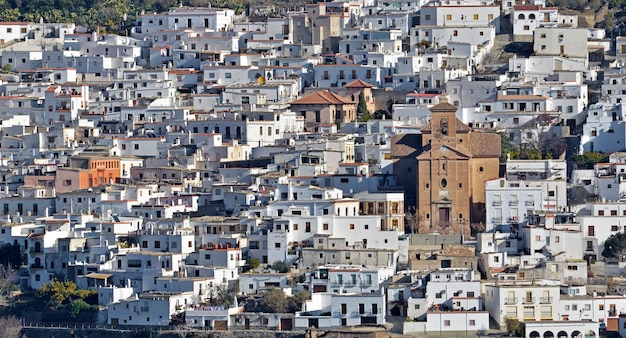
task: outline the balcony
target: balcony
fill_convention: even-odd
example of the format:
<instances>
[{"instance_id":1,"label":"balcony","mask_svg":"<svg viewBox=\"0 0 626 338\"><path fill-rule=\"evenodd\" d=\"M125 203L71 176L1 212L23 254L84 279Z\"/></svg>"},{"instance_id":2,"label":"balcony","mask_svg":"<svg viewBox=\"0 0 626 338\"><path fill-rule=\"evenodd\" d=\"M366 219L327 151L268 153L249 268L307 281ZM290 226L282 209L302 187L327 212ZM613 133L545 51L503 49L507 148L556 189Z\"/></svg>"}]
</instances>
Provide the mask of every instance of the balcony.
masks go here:
<instances>
[{"instance_id":1,"label":"balcony","mask_svg":"<svg viewBox=\"0 0 626 338\"><path fill-rule=\"evenodd\" d=\"M542 317L540 317L542 321L552 321L553 319L552 313L550 312L543 312L539 315Z\"/></svg>"},{"instance_id":2,"label":"balcony","mask_svg":"<svg viewBox=\"0 0 626 338\"><path fill-rule=\"evenodd\" d=\"M518 200L512 200L510 201L509 202L509 206L516 206L520 203L519 202Z\"/></svg>"},{"instance_id":3,"label":"balcony","mask_svg":"<svg viewBox=\"0 0 626 338\"><path fill-rule=\"evenodd\" d=\"M553 297L540 297L540 303L543 304L549 304L553 302Z\"/></svg>"},{"instance_id":4,"label":"balcony","mask_svg":"<svg viewBox=\"0 0 626 338\"><path fill-rule=\"evenodd\" d=\"M533 297L528 297L524 298L522 303L525 304L531 304L535 303L535 298Z\"/></svg>"},{"instance_id":5,"label":"balcony","mask_svg":"<svg viewBox=\"0 0 626 338\"><path fill-rule=\"evenodd\" d=\"M493 219L492 217L492 222L498 224L502 223L502 218L500 217L494 217Z\"/></svg>"},{"instance_id":6,"label":"balcony","mask_svg":"<svg viewBox=\"0 0 626 338\"><path fill-rule=\"evenodd\" d=\"M608 312L608 316L610 317L614 317L618 315L618 312L615 310L609 310Z\"/></svg>"},{"instance_id":7,"label":"balcony","mask_svg":"<svg viewBox=\"0 0 626 338\"><path fill-rule=\"evenodd\" d=\"M492 204L494 206L500 206L502 205L502 201L493 201Z\"/></svg>"},{"instance_id":8,"label":"balcony","mask_svg":"<svg viewBox=\"0 0 626 338\"><path fill-rule=\"evenodd\" d=\"M534 201L525 201L525 206L533 206L535 204Z\"/></svg>"},{"instance_id":9,"label":"balcony","mask_svg":"<svg viewBox=\"0 0 626 338\"><path fill-rule=\"evenodd\" d=\"M32 269L44 269L44 267L40 264L31 264L30 267Z\"/></svg>"},{"instance_id":10,"label":"balcony","mask_svg":"<svg viewBox=\"0 0 626 338\"><path fill-rule=\"evenodd\" d=\"M513 305L517 304L517 298L515 297L511 297L513 298L505 298L504 303L506 305Z\"/></svg>"}]
</instances>

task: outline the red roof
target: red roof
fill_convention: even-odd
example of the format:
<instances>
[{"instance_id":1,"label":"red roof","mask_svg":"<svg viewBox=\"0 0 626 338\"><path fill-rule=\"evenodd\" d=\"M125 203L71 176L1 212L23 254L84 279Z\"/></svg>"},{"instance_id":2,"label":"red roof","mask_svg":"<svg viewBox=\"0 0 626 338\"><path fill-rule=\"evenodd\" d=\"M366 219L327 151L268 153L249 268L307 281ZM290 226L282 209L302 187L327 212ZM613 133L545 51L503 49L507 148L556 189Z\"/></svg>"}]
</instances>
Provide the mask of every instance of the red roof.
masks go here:
<instances>
[{"instance_id":1,"label":"red roof","mask_svg":"<svg viewBox=\"0 0 626 338\"><path fill-rule=\"evenodd\" d=\"M522 10L538 10L539 8L538 6L534 5L516 5L518 6L513 6L513 8L515 11Z\"/></svg>"},{"instance_id":2,"label":"red roof","mask_svg":"<svg viewBox=\"0 0 626 338\"><path fill-rule=\"evenodd\" d=\"M300 99L291 102L291 104L320 104L324 105L333 104L354 104L354 102L347 98L331 92L327 90L322 90L310 94Z\"/></svg>"},{"instance_id":3,"label":"red roof","mask_svg":"<svg viewBox=\"0 0 626 338\"><path fill-rule=\"evenodd\" d=\"M360 79L358 79L344 86L346 88L370 88L374 87L373 85L364 81Z\"/></svg>"}]
</instances>

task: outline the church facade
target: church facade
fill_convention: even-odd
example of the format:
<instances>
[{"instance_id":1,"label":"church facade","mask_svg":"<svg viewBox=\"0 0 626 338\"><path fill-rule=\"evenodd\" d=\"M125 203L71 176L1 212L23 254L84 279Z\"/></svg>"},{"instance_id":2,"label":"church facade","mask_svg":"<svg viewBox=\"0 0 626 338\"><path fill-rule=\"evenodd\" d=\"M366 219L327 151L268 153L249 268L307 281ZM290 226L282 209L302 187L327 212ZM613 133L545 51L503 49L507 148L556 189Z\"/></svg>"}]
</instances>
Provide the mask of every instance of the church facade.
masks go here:
<instances>
[{"instance_id":1,"label":"church facade","mask_svg":"<svg viewBox=\"0 0 626 338\"><path fill-rule=\"evenodd\" d=\"M410 147L395 147L396 151L409 150L406 156L415 156L415 160L408 158L398 169L399 171L414 172L408 166L415 165L414 174L408 175L403 183L409 197L414 190L415 216L414 222L421 233L435 233L448 234L453 233L470 235L470 223L485 222L485 181L497 178L499 174L499 158L501 151L501 142L499 134L474 131L455 117L457 107L443 101L431 108L432 115L431 122L422 128L421 144ZM396 160L401 160L403 154L393 154ZM412 142L419 141L419 138L414 138Z\"/></svg>"}]
</instances>

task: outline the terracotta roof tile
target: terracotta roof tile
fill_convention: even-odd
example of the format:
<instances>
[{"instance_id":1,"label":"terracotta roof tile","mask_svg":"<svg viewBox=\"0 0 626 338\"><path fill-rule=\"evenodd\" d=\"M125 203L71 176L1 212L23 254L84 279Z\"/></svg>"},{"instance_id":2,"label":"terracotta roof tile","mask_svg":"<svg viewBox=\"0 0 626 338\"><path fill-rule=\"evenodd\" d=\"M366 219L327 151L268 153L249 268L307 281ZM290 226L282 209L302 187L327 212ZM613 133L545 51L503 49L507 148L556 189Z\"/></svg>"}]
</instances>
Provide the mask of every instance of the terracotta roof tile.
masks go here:
<instances>
[{"instance_id":1,"label":"terracotta roof tile","mask_svg":"<svg viewBox=\"0 0 626 338\"><path fill-rule=\"evenodd\" d=\"M358 79L344 86L346 88L372 88L375 87L371 84L364 81L360 79Z\"/></svg>"},{"instance_id":2,"label":"terracotta roof tile","mask_svg":"<svg viewBox=\"0 0 626 338\"><path fill-rule=\"evenodd\" d=\"M310 94L300 99L291 102L292 105L305 104L354 104L354 102L347 98L331 92L327 90L322 90Z\"/></svg>"}]
</instances>

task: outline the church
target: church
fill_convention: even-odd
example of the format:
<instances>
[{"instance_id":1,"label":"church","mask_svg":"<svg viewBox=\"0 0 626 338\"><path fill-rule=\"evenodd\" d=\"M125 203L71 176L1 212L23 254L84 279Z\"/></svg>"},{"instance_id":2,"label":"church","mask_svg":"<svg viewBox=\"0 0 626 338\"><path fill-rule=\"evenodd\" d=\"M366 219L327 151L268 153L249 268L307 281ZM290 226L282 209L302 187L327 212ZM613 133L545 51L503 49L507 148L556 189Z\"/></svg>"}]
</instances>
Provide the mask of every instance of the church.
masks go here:
<instances>
[{"instance_id":1,"label":"church","mask_svg":"<svg viewBox=\"0 0 626 338\"><path fill-rule=\"evenodd\" d=\"M398 184L404 186L406 197L404 202L408 205L415 205L414 210L407 210L415 214L413 226L418 228L420 233L460 234L470 235L470 223L485 222L485 181L497 178L499 174L499 158L501 154L501 140L499 134L475 131L456 118L456 107L446 102L442 102L430 108L432 114L430 122L421 129L422 135L397 135L392 141L392 156L394 160L394 172L398 178Z\"/></svg>"}]
</instances>

